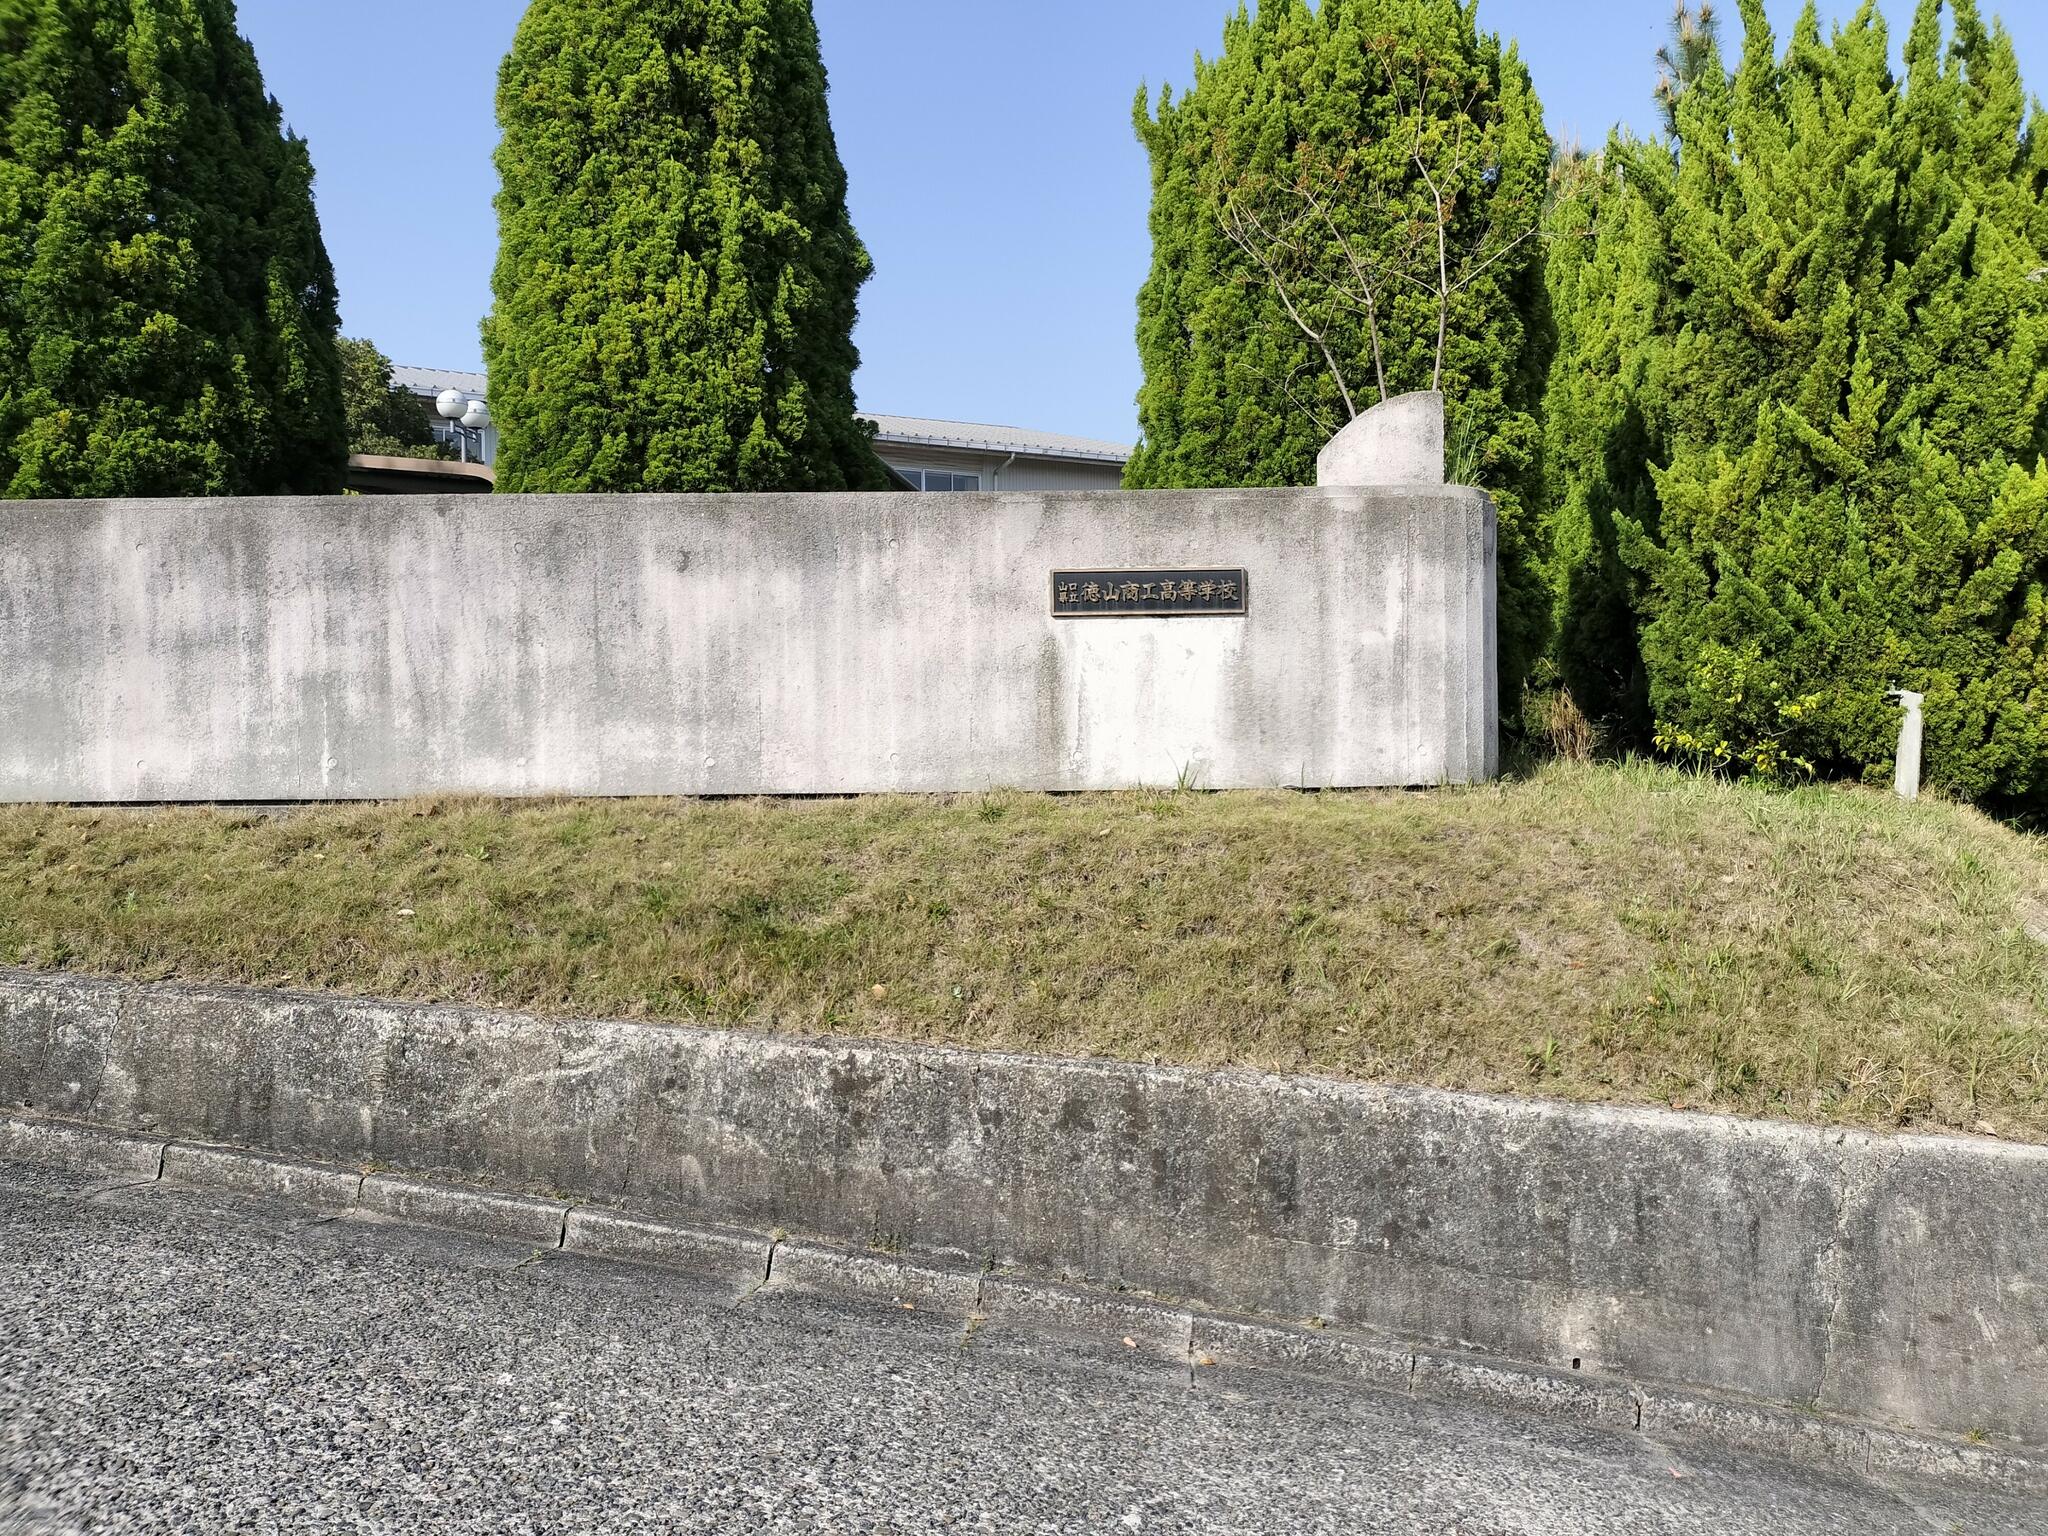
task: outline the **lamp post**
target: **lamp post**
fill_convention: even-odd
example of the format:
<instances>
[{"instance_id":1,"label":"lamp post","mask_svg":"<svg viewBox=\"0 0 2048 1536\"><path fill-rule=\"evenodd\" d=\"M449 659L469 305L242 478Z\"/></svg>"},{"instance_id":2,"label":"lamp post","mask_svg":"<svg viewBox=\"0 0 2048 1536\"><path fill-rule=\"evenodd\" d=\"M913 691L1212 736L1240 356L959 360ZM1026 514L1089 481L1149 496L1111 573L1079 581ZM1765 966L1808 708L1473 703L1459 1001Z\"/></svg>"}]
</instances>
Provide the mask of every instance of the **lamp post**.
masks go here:
<instances>
[{"instance_id":1,"label":"lamp post","mask_svg":"<svg viewBox=\"0 0 2048 1536\"><path fill-rule=\"evenodd\" d=\"M476 462L484 462L484 434L491 424L490 412L484 400L472 398L460 390L451 388L444 391L437 397L436 408L439 415L450 422L464 463L470 462L470 447L474 438Z\"/></svg>"}]
</instances>

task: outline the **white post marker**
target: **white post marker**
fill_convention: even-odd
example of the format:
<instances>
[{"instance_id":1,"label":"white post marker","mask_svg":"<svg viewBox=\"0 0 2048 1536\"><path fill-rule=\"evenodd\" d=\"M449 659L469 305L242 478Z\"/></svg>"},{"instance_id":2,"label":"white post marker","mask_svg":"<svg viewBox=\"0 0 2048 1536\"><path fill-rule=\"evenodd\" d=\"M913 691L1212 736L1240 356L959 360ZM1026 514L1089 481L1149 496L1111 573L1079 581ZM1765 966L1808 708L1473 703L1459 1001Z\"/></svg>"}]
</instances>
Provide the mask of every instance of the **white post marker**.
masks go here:
<instances>
[{"instance_id":1,"label":"white post marker","mask_svg":"<svg viewBox=\"0 0 2048 1536\"><path fill-rule=\"evenodd\" d=\"M1901 703L1905 713L1899 745L1895 778L1895 788L1898 795L1907 801L1916 801L1920 791L1924 740L1923 695L1895 689L1886 696Z\"/></svg>"}]
</instances>

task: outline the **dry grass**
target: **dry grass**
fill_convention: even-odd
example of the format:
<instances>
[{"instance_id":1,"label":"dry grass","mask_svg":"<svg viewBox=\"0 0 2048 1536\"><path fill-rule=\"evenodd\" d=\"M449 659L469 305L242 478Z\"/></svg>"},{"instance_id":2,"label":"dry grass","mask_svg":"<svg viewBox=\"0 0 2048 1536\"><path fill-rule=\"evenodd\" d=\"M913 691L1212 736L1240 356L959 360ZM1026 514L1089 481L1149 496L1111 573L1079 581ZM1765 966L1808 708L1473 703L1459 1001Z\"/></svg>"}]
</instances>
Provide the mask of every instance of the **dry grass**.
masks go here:
<instances>
[{"instance_id":1,"label":"dry grass","mask_svg":"<svg viewBox=\"0 0 2048 1536\"><path fill-rule=\"evenodd\" d=\"M1525 722L1534 738L1551 757L1569 764L1583 765L1593 762L1600 749L1600 733L1579 707L1568 689L1559 687L1531 697L1525 702Z\"/></svg>"},{"instance_id":2,"label":"dry grass","mask_svg":"<svg viewBox=\"0 0 2048 1536\"><path fill-rule=\"evenodd\" d=\"M1561 766L1501 787L1425 794L1152 794L720 803L454 801L257 814L0 808L0 964L150 978L214 979L546 1010L1294 1071L1587 1099L1677 1104L1829 1122L1975 1129L2048 1142L2048 857L2043 845L1966 810L1835 788L1771 793L1648 768Z\"/></svg>"}]
</instances>

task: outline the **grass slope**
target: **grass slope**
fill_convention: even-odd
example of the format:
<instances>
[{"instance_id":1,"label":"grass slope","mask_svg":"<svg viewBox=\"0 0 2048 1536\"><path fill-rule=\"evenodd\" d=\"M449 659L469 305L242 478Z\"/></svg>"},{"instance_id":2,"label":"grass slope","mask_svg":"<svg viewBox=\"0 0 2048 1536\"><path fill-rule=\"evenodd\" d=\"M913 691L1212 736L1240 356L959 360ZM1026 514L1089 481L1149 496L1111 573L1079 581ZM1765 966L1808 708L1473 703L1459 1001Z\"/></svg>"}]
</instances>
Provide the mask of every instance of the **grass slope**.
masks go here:
<instances>
[{"instance_id":1,"label":"grass slope","mask_svg":"<svg viewBox=\"0 0 2048 1536\"><path fill-rule=\"evenodd\" d=\"M724 803L443 801L263 814L0 807L0 964L148 978L213 979L544 1010L1292 1071L1585 1099L1674 1104L1826 1122L1969 1129L2048 1142L2048 849L1973 812L1838 788L1776 792L1635 767L1549 769L1519 783L1439 793L1026 796Z\"/></svg>"}]
</instances>

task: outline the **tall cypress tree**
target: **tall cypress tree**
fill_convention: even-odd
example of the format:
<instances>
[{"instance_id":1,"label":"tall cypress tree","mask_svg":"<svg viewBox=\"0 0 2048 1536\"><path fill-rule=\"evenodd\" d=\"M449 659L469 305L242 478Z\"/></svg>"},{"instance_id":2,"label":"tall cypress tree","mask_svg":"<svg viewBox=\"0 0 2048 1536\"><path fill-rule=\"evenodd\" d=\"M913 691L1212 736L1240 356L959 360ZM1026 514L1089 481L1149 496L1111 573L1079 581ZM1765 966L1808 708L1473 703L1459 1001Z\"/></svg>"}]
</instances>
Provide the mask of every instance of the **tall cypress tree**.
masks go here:
<instances>
[{"instance_id":1,"label":"tall cypress tree","mask_svg":"<svg viewBox=\"0 0 2048 1536\"><path fill-rule=\"evenodd\" d=\"M827 81L809 0L532 0L500 76L501 246L485 348L500 439L500 491L697 491L874 488L885 483L869 429L855 418L856 298L872 267L847 213L847 185L827 111Z\"/></svg>"},{"instance_id":2,"label":"tall cypress tree","mask_svg":"<svg viewBox=\"0 0 2048 1536\"><path fill-rule=\"evenodd\" d=\"M1561 158L1554 174L1555 192L1546 227L1546 281L1558 342L1543 408L1545 505L1543 538L1553 609L1550 652L1538 681L1564 685L1582 710L1618 742L1650 743L1651 718L1634 608L1636 582L1620 551L1623 526L1657 527L1657 499L1649 465L1661 456L1666 433L1657 341L1669 311L1665 299L1668 265L1659 222L1630 179L1671 173L1669 148L1616 136L1602 154Z\"/></svg>"},{"instance_id":3,"label":"tall cypress tree","mask_svg":"<svg viewBox=\"0 0 2048 1536\"><path fill-rule=\"evenodd\" d=\"M1887 772L1899 718L1885 691L1900 686L1927 694L1930 770L1938 782L1971 797L2042 803L2048 796L2048 308L2044 269L2040 123L2029 124L2009 39L1982 24L1974 0L1957 0L1954 42L1941 46L1940 0L1922 0L1908 43L1905 80L1892 77L1886 29L1870 5L1827 41L1810 5L1780 60L1759 0L1744 0L1745 50L1731 81L1715 63L1679 101L1680 155L1666 178L1646 156L1630 187L1657 220L1672 263L1655 367L1668 434L1655 522L1623 520L1625 543L1646 580L1642 645L1662 737L1681 749L1771 770L1799 757L1825 772Z\"/></svg>"},{"instance_id":4,"label":"tall cypress tree","mask_svg":"<svg viewBox=\"0 0 2048 1536\"><path fill-rule=\"evenodd\" d=\"M1552 148L1526 70L1515 51L1476 28L1477 0L1268 0L1227 20L1222 54L1197 63L1190 91L1138 97L1136 126L1152 160L1154 265L1139 298L1142 441L1126 475L1132 487L1310 484L1318 451L1345 421L1387 395L1441 386L1447 394L1457 472L1484 482L1500 506L1503 686L1511 695L1539 642L1549 609L1536 572L1529 514L1541 441L1537 418L1549 338L1537 234ZM1438 214L1453 266L1465 275L1445 304L1427 290L1436 279Z\"/></svg>"},{"instance_id":5,"label":"tall cypress tree","mask_svg":"<svg viewBox=\"0 0 2048 1536\"><path fill-rule=\"evenodd\" d=\"M13 497L224 495L339 491L347 449L335 341L338 323L335 283L312 202L312 167L305 143L283 129L279 106L265 94L252 47L238 34L233 0L0 0L0 493Z\"/></svg>"}]
</instances>

